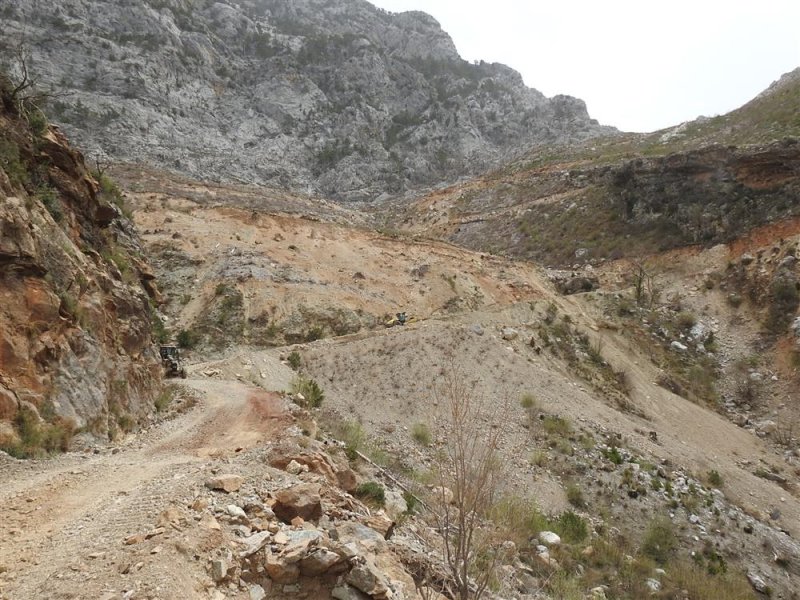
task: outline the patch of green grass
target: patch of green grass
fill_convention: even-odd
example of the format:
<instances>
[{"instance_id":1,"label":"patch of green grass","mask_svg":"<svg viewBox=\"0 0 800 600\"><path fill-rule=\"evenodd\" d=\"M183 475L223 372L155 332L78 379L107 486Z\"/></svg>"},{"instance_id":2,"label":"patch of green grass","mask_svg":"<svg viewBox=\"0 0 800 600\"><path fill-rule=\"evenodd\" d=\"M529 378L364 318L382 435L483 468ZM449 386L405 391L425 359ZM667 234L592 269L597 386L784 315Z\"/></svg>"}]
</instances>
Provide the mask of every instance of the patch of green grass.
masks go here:
<instances>
[{"instance_id":1,"label":"patch of green grass","mask_svg":"<svg viewBox=\"0 0 800 600\"><path fill-rule=\"evenodd\" d=\"M325 338L325 331L323 327L318 325L310 328L305 332L304 339L307 342L311 342L319 340Z\"/></svg>"},{"instance_id":2,"label":"patch of green grass","mask_svg":"<svg viewBox=\"0 0 800 600\"><path fill-rule=\"evenodd\" d=\"M118 247L112 247L101 250L101 256L108 262L113 263L124 277L130 273L132 268L130 259L125 251Z\"/></svg>"},{"instance_id":3,"label":"patch of green grass","mask_svg":"<svg viewBox=\"0 0 800 600\"><path fill-rule=\"evenodd\" d=\"M412 428L412 438L418 443L423 446L430 446L432 439L430 429L427 424L423 423L416 423Z\"/></svg>"},{"instance_id":4,"label":"patch of green grass","mask_svg":"<svg viewBox=\"0 0 800 600\"><path fill-rule=\"evenodd\" d=\"M360 423L353 421L347 421L338 426L335 432L336 436L340 438L345 445L345 453L352 462L358 458L357 453L362 450L367 439L366 433Z\"/></svg>"},{"instance_id":5,"label":"patch of green grass","mask_svg":"<svg viewBox=\"0 0 800 600\"><path fill-rule=\"evenodd\" d=\"M420 501L418 497L412 493L408 491L403 491L403 497L406 503L407 509L405 513L411 515L416 513L420 505Z\"/></svg>"},{"instance_id":6,"label":"patch of green grass","mask_svg":"<svg viewBox=\"0 0 800 600\"><path fill-rule=\"evenodd\" d=\"M697 322L696 316L691 313L686 311L682 311L676 315L675 320L675 325L679 330L683 332L687 332L693 328Z\"/></svg>"},{"instance_id":7,"label":"patch of green grass","mask_svg":"<svg viewBox=\"0 0 800 600\"><path fill-rule=\"evenodd\" d=\"M103 196L117 206L126 218L132 221L133 217L132 209L127 204L123 193L117 183L106 174L95 172L94 175L98 182L100 187L100 191Z\"/></svg>"},{"instance_id":8,"label":"patch of green grass","mask_svg":"<svg viewBox=\"0 0 800 600\"><path fill-rule=\"evenodd\" d=\"M127 413L122 413L117 419L117 423L122 431L126 433L132 432L136 427L137 423L133 416Z\"/></svg>"},{"instance_id":9,"label":"patch of green grass","mask_svg":"<svg viewBox=\"0 0 800 600\"><path fill-rule=\"evenodd\" d=\"M6 139L0 139L0 168L6 173L13 187L20 187L25 185L30 179L28 172L20 157L19 148L17 144L10 140Z\"/></svg>"},{"instance_id":10,"label":"patch of green grass","mask_svg":"<svg viewBox=\"0 0 800 600\"><path fill-rule=\"evenodd\" d=\"M293 370L298 371L302 364L302 359L300 355L297 351L292 351L287 357L287 361L289 365Z\"/></svg>"},{"instance_id":11,"label":"patch of green grass","mask_svg":"<svg viewBox=\"0 0 800 600\"><path fill-rule=\"evenodd\" d=\"M507 537L521 547L540 532L552 528L549 520L538 508L533 500L514 495L505 495L490 510L490 517L501 529Z\"/></svg>"},{"instance_id":12,"label":"patch of green grass","mask_svg":"<svg viewBox=\"0 0 800 600\"><path fill-rule=\"evenodd\" d=\"M683 561L676 561L667 571L663 584L674 590L684 590L681 597L687 597L693 600L716 600L720 599L731 600L755 600L756 596L745 576L741 573L709 573L708 570Z\"/></svg>"},{"instance_id":13,"label":"patch of green grass","mask_svg":"<svg viewBox=\"0 0 800 600\"><path fill-rule=\"evenodd\" d=\"M34 411L23 408L17 412L12 423L19 438L18 442L0 447L0 449L17 458L33 458L55 453L67 451L75 432L75 427L72 421L56 417L50 422L41 420Z\"/></svg>"},{"instance_id":14,"label":"patch of green grass","mask_svg":"<svg viewBox=\"0 0 800 600\"><path fill-rule=\"evenodd\" d=\"M550 415L546 416L542 422L542 426L547 435L564 437L569 436L572 431L572 427L570 423L566 418Z\"/></svg>"},{"instance_id":15,"label":"patch of green grass","mask_svg":"<svg viewBox=\"0 0 800 600\"><path fill-rule=\"evenodd\" d=\"M153 306L149 306L149 314L153 336L155 340L158 344L163 345L167 343L169 339L169 334L163 322L157 313Z\"/></svg>"},{"instance_id":16,"label":"patch of green grass","mask_svg":"<svg viewBox=\"0 0 800 600\"><path fill-rule=\"evenodd\" d=\"M530 461L533 465L540 467L546 466L549 460L549 457L546 451L542 450L536 450L531 454Z\"/></svg>"},{"instance_id":17,"label":"patch of green grass","mask_svg":"<svg viewBox=\"0 0 800 600\"><path fill-rule=\"evenodd\" d=\"M720 473L716 470L711 470L707 475L707 480L710 485L716 488L721 488L723 485L723 479Z\"/></svg>"},{"instance_id":18,"label":"patch of green grass","mask_svg":"<svg viewBox=\"0 0 800 600\"><path fill-rule=\"evenodd\" d=\"M662 565L667 564L674 554L677 548L677 539L674 532L674 526L672 522L665 517L660 517L651 521L645 533L641 548L641 553Z\"/></svg>"},{"instance_id":19,"label":"patch of green grass","mask_svg":"<svg viewBox=\"0 0 800 600\"><path fill-rule=\"evenodd\" d=\"M553 529L565 542L573 544L583 542L588 536L588 525L584 519L572 511L566 511L559 516L553 523Z\"/></svg>"},{"instance_id":20,"label":"patch of green grass","mask_svg":"<svg viewBox=\"0 0 800 600\"><path fill-rule=\"evenodd\" d=\"M355 496L372 504L379 506L384 506L385 502L385 491L384 486L377 482L371 481L360 484L355 491Z\"/></svg>"},{"instance_id":21,"label":"patch of green grass","mask_svg":"<svg viewBox=\"0 0 800 600\"><path fill-rule=\"evenodd\" d=\"M34 136L40 137L47 131L48 125L48 119L42 110L31 101L23 102L23 111L26 117L29 126Z\"/></svg>"}]
</instances>

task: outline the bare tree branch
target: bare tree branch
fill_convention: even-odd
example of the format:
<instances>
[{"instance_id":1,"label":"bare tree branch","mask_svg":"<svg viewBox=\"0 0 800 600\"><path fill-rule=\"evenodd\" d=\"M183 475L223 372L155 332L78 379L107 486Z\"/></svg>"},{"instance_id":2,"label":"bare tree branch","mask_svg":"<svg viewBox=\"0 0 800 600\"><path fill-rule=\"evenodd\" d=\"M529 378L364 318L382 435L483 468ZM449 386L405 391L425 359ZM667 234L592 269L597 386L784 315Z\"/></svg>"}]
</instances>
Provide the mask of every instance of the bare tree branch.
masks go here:
<instances>
[{"instance_id":1,"label":"bare tree branch","mask_svg":"<svg viewBox=\"0 0 800 600\"><path fill-rule=\"evenodd\" d=\"M498 539L494 529L486 521L504 477L504 463L499 459L498 448L509 420L505 418L508 404L504 399L485 402L470 385L465 375L452 362L443 374L435 391L437 404L443 407L442 419L447 435L440 458L439 485L435 493L438 507L437 522L442 535L444 561L453 580L454 597L460 600L479 599L484 595L502 557L502 540Z\"/></svg>"}]
</instances>

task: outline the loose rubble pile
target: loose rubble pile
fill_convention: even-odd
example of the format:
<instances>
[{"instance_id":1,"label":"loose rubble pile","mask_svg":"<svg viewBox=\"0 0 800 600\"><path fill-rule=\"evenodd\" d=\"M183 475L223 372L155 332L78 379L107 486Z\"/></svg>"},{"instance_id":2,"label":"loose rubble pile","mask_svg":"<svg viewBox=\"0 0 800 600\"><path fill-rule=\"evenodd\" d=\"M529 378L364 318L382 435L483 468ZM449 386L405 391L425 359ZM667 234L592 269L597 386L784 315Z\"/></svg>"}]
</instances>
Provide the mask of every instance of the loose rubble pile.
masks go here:
<instances>
[{"instance_id":1,"label":"loose rubble pile","mask_svg":"<svg viewBox=\"0 0 800 600\"><path fill-rule=\"evenodd\" d=\"M429 550L415 535L416 528L425 526L404 513L406 507L398 491L387 491L387 507L374 510L349 493L355 490L359 477L349 466L340 463L318 449L304 449L286 442L238 456L232 466L240 467L239 472L224 472L215 464L211 468L216 471L184 506L172 505L163 510L153 529L135 533L122 540L123 546L131 548L148 543L150 555L162 552L158 539L169 531L193 531L191 552L205 562L211 598L331 598L346 600L418 598L415 581L404 565L436 562L429 555ZM397 518L409 518L410 522L399 531L395 528ZM135 572L138 564L130 560L123 570Z\"/></svg>"}]
</instances>

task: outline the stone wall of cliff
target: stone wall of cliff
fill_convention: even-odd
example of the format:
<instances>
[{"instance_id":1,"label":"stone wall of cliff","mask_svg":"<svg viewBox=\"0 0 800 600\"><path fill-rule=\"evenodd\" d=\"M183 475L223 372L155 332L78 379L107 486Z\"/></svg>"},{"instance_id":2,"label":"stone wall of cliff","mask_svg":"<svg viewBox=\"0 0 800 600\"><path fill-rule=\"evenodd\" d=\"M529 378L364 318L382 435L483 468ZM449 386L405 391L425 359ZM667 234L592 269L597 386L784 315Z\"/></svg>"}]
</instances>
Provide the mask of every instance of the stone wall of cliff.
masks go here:
<instances>
[{"instance_id":1,"label":"stone wall of cliff","mask_svg":"<svg viewBox=\"0 0 800 600\"><path fill-rule=\"evenodd\" d=\"M72 148L58 128L50 127L34 103L14 94L9 79L0 78L0 341L0 448L24 455L66 444L69 432L82 429L96 435L114 435L118 430L132 428L150 412L161 378L152 332L152 303L159 299L152 273L146 265L133 227L113 200L121 201L117 191L107 184L102 187L88 171L81 153Z\"/></svg>"}]
</instances>

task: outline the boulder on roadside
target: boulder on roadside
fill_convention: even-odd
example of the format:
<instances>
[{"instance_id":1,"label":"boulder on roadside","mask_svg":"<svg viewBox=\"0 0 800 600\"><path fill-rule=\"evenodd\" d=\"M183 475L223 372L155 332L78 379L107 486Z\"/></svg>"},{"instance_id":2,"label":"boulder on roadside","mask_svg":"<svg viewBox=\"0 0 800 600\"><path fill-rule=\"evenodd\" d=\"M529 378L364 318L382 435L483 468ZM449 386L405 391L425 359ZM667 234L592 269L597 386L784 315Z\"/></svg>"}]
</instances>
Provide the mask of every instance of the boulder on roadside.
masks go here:
<instances>
[{"instance_id":1,"label":"boulder on roadside","mask_svg":"<svg viewBox=\"0 0 800 600\"><path fill-rule=\"evenodd\" d=\"M320 492L320 486L316 484L300 484L278 491L275 496L277 502L271 507L276 516L285 523L291 523L292 519L299 516L306 521L314 521L322 517L322 510Z\"/></svg>"},{"instance_id":2,"label":"boulder on roadside","mask_svg":"<svg viewBox=\"0 0 800 600\"><path fill-rule=\"evenodd\" d=\"M229 493L238 491L244 482L244 478L238 475L232 474L223 474L212 478L205 482L206 487L213 490L220 490Z\"/></svg>"}]
</instances>

